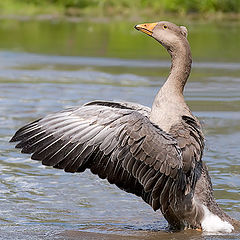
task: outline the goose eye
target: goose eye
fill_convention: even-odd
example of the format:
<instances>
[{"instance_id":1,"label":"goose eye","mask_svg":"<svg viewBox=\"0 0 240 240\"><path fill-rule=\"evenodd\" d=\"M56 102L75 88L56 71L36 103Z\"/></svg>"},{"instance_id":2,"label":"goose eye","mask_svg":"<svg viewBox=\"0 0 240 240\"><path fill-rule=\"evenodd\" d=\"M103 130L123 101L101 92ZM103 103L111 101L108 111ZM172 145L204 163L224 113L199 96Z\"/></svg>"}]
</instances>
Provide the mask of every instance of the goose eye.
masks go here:
<instances>
[{"instance_id":1,"label":"goose eye","mask_svg":"<svg viewBox=\"0 0 240 240\"><path fill-rule=\"evenodd\" d=\"M169 28L165 25L162 27L165 29Z\"/></svg>"}]
</instances>

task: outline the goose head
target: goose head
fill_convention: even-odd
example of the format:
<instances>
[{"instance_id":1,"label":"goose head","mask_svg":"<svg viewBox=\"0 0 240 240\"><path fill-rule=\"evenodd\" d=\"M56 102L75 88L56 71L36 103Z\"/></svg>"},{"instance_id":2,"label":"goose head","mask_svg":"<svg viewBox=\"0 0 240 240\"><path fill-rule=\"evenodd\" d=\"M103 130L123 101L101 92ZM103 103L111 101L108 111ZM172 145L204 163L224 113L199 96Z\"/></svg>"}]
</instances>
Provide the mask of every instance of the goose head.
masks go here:
<instances>
[{"instance_id":1,"label":"goose head","mask_svg":"<svg viewBox=\"0 0 240 240\"><path fill-rule=\"evenodd\" d=\"M185 42L188 44L187 40L187 36L188 32L186 27L182 26L178 26L172 23L165 21L160 21L162 22L138 24L134 28L152 37L156 40L171 53L175 51L180 47L183 42Z\"/></svg>"}]
</instances>

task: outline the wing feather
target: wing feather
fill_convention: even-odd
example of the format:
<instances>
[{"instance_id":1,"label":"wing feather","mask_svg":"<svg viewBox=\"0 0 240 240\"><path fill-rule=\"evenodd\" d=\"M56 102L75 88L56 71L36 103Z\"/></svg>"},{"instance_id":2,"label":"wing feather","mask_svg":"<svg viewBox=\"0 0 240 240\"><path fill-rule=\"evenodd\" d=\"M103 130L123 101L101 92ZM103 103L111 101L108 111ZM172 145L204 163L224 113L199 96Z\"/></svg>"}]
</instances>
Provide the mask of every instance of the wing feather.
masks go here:
<instances>
[{"instance_id":1,"label":"wing feather","mask_svg":"<svg viewBox=\"0 0 240 240\"><path fill-rule=\"evenodd\" d=\"M116 184L119 188L142 197L144 201L151 205L154 210L161 208L162 212L170 211L171 202L176 200L177 195L176 191L180 191L184 195L187 184L187 179L183 172L183 156L189 158L197 151L201 151L201 149L197 149L187 146L184 136L177 143L176 136L172 136L163 131L157 126L150 122L149 117L149 108L130 103L94 101L77 108L73 108L49 115L42 119L36 121L27 125L16 132L11 141L21 141L15 147L22 148L22 152L32 153L32 159L41 160L43 164L57 168L63 169L67 172L81 172L89 168L93 174L97 174L101 178L106 179L111 183ZM189 150L182 155L182 149L187 147ZM193 133L190 137L196 141L196 137ZM191 129L193 124L191 121Z\"/></svg>"}]
</instances>

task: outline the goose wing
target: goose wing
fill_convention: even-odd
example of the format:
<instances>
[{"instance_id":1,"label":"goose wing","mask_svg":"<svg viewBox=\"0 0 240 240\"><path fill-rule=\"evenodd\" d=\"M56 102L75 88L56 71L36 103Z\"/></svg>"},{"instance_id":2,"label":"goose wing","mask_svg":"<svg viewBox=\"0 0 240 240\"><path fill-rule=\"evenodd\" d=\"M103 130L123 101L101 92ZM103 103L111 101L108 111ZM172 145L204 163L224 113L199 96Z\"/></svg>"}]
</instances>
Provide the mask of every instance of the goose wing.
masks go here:
<instances>
[{"instance_id":1,"label":"goose wing","mask_svg":"<svg viewBox=\"0 0 240 240\"><path fill-rule=\"evenodd\" d=\"M173 125L169 132L177 141L180 148L181 148L183 160L183 172L187 175L188 188L185 193L186 194L195 189L195 185L197 181L200 177L202 172L202 158L204 147L204 137L202 131L201 126L199 122L196 118L188 116L182 116L182 120L177 124Z\"/></svg>"},{"instance_id":2,"label":"goose wing","mask_svg":"<svg viewBox=\"0 0 240 240\"><path fill-rule=\"evenodd\" d=\"M187 186L186 177L182 171L183 165L181 149L179 147L175 139L155 125L151 123L147 116L149 113L149 108L129 104L95 101L97 102L91 102L80 107L68 109L57 113L51 114L27 125L18 130L11 140L11 142L20 141L15 148L21 148L22 153L30 153L32 159L42 161L42 164L56 168L64 169L67 172L82 172L88 168L93 173L126 191L141 196L144 201L151 205L154 210L161 208L162 213L171 204L176 200L176 196L183 194Z\"/></svg>"}]
</instances>

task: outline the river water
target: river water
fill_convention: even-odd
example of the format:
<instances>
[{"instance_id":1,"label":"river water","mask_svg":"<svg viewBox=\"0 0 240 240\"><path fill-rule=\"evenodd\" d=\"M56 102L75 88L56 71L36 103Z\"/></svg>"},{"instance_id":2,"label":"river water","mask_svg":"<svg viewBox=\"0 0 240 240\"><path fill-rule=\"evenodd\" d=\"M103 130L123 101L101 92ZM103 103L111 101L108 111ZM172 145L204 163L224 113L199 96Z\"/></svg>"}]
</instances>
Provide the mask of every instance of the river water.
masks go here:
<instances>
[{"instance_id":1,"label":"river water","mask_svg":"<svg viewBox=\"0 0 240 240\"><path fill-rule=\"evenodd\" d=\"M0 239L240 239L239 233L209 235L187 230L180 233L169 233L164 230L167 225L160 212L155 212L139 198L124 192L93 175L88 171L81 174L72 174L40 165L40 163L30 160L29 155L20 154L8 141L17 129L30 121L66 107L79 105L95 99L116 100L126 100L150 106L155 95L167 76L170 64L168 56L158 43L133 30L133 23L84 23L53 21L32 21L0 20L0 174ZM227 213L240 220L240 104L240 60L239 56L240 42L239 23L202 23L194 22L189 25L189 40L192 47L194 61L192 73L185 90L186 100L193 111L200 119L205 129L206 141L204 160L207 162L218 202Z\"/></svg>"}]
</instances>

